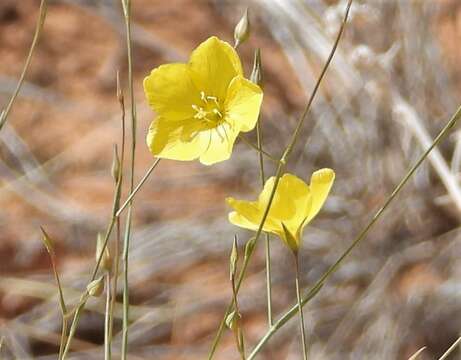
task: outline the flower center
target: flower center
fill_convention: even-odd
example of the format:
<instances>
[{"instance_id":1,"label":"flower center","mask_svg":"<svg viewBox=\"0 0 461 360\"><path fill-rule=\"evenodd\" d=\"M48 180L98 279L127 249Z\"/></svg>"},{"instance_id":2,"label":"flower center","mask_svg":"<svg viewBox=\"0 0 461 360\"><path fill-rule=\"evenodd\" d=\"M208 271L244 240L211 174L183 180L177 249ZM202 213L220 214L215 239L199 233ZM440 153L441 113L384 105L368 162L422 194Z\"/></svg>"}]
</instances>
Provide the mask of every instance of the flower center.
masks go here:
<instances>
[{"instance_id":1,"label":"flower center","mask_svg":"<svg viewBox=\"0 0 461 360\"><path fill-rule=\"evenodd\" d=\"M208 96L201 90L200 95L201 100L200 104L193 104L192 107L195 112L194 118L201 120L207 125L216 126L223 120L223 113L218 98L213 96Z\"/></svg>"}]
</instances>

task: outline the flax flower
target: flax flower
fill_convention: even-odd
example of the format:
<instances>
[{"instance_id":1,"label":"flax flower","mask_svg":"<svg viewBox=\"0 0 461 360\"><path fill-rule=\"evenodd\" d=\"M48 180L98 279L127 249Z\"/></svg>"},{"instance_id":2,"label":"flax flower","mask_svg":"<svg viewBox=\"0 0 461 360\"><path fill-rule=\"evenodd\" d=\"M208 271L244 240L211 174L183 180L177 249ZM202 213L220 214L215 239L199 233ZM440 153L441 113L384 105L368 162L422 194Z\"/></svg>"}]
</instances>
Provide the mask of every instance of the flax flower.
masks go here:
<instances>
[{"instance_id":1,"label":"flax flower","mask_svg":"<svg viewBox=\"0 0 461 360\"><path fill-rule=\"evenodd\" d=\"M335 175L333 170L325 168L312 173L311 181L309 185L299 178L291 174L285 174L281 177L269 212L263 227L263 231L278 235L296 254L300 246L303 229L318 213L322 207L328 195L333 183ZM229 221L237 226L256 231L259 227L275 182L275 176L267 180L257 201L244 201L227 198L227 203L235 210L229 214Z\"/></svg>"},{"instance_id":2,"label":"flax flower","mask_svg":"<svg viewBox=\"0 0 461 360\"><path fill-rule=\"evenodd\" d=\"M144 80L144 90L150 106L154 109L158 116L151 124L147 138L148 145L152 153L158 157L184 161L198 159L204 164L208 165L228 159L231 155L234 142L240 132L248 132L256 126L263 95L260 88L243 77L242 65L236 51L227 43L215 37L210 37L194 50L187 64L176 63L163 65L153 70Z\"/></svg>"}]
</instances>

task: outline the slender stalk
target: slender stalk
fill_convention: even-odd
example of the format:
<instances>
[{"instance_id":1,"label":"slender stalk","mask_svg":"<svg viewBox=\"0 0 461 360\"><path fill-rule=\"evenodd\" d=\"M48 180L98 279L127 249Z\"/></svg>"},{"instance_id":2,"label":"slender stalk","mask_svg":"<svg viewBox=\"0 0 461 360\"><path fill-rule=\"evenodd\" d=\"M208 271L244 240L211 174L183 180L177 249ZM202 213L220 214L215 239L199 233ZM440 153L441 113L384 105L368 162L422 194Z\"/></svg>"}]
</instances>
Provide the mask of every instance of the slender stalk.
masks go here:
<instances>
[{"instance_id":1,"label":"slender stalk","mask_svg":"<svg viewBox=\"0 0 461 360\"><path fill-rule=\"evenodd\" d=\"M22 86L27 72L29 67L37 44L44 25L47 13L47 0L41 0L38 18L32 43L25 61L25 63L17 85L6 107L0 114L0 131L6 123L7 118L16 99Z\"/></svg>"},{"instance_id":2,"label":"slender stalk","mask_svg":"<svg viewBox=\"0 0 461 360\"><path fill-rule=\"evenodd\" d=\"M308 359L308 354L306 338L305 331L304 322L304 318L302 306L302 302L300 286L300 280L299 261L299 257L298 253L294 254L296 271L295 278L296 290L297 302L299 314L299 323L300 327L302 344L303 352L303 359L306 360Z\"/></svg>"},{"instance_id":3,"label":"slender stalk","mask_svg":"<svg viewBox=\"0 0 461 360\"><path fill-rule=\"evenodd\" d=\"M136 139L136 108L133 85L133 59L132 52L131 29L131 0L121 0L124 16L126 31L126 39L128 63L128 79L131 113L131 148L130 171L130 193L132 193L134 188L134 182ZM123 256L123 261L124 265L123 270L124 285L123 290L123 316L122 339L122 350L121 359L126 360L127 356L129 316L129 282L128 278L129 268L129 250L132 225L132 201L130 201L128 207L128 211L125 230Z\"/></svg>"},{"instance_id":4,"label":"slender stalk","mask_svg":"<svg viewBox=\"0 0 461 360\"><path fill-rule=\"evenodd\" d=\"M104 360L111 360L111 343L110 338L111 318L110 313L111 315L111 276L109 271L106 275L106 296L105 319L105 324L104 355Z\"/></svg>"},{"instance_id":5,"label":"slender stalk","mask_svg":"<svg viewBox=\"0 0 461 360\"><path fill-rule=\"evenodd\" d=\"M386 209L393 201L433 149L445 138L461 117L461 105L445 126L439 133L431 145L421 156L416 163L412 166L392 192L380 209L376 213L365 227L346 250L338 259L320 278L316 283L308 292L302 301L302 307L313 298L320 290L326 281L339 267L344 260L361 241L365 238ZM248 360L252 360L273 335L280 328L298 312L298 306L294 306L284 314L265 334L258 343L248 358Z\"/></svg>"},{"instance_id":6,"label":"slender stalk","mask_svg":"<svg viewBox=\"0 0 461 360\"><path fill-rule=\"evenodd\" d=\"M248 140L242 133L237 137L250 147L255 150L261 155L263 155L265 156L272 161L278 163L280 160L263 150L259 145L257 145L253 144L250 140Z\"/></svg>"},{"instance_id":7,"label":"slender stalk","mask_svg":"<svg viewBox=\"0 0 461 360\"><path fill-rule=\"evenodd\" d=\"M333 57L345 28L351 5L353 0L349 0L346 9L345 15L332 49L315 85L313 91L299 120L296 128L280 160L279 160L276 172L274 186L263 217L255 237L255 243L258 240L266 219L268 213L272 204L272 201L281 176L286 163L298 139L299 133L312 105L314 99ZM208 356L208 360L212 359L215 353L223 332L225 325L225 320L233 306L233 299L227 308L214 339ZM255 246L250 252L248 258L245 259L240 275L239 282L237 285L237 291L238 291L242 282L250 259L254 251Z\"/></svg>"},{"instance_id":8,"label":"slender stalk","mask_svg":"<svg viewBox=\"0 0 461 360\"><path fill-rule=\"evenodd\" d=\"M67 308L65 302L61 283L57 269L55 252L52 244L51 239L44 229L40 227L43 235L46 248L49 255L50 260L53 272L58 289L58 299L61 313L62 321L62 325L60 343L58 359L59 360L62 358L66 336L67 330Z\"/></svg>"},{"instance_id":9,"label":"slender stalk","mask_svg":"<svg viewBox=\"0 0 461 360\"><path fill-rule=\"evenodd\" d=\"M270 245L270 239L268 234L266 232L265 237L265 252L266 274L266 283L267 305L267 312L269 328L273 322L272 315L272 305L271 272L271 268ZM265 181L265 177L264 164L262 144L263 140L262 130L260 122L261 118L258 118L256 129L257 141L257 145L260 151L258 152L260 172L260 178L262 186L264 188Z\"/></svg>"},{"instance_id":10,"label":"slender stalk","mask_svg":"<svg viewBox=\"0 0 461 360\"><path fill-rule=\"evenodd\" d=\"M157 158L154 163L150 166L141 180L138 184L132 191L129 195L125 202L121 205L116 214L118 218L125 209L132 201L134 197L144 184L154 170L160 162L161 158Z\"/></svg>"}]
</instances>

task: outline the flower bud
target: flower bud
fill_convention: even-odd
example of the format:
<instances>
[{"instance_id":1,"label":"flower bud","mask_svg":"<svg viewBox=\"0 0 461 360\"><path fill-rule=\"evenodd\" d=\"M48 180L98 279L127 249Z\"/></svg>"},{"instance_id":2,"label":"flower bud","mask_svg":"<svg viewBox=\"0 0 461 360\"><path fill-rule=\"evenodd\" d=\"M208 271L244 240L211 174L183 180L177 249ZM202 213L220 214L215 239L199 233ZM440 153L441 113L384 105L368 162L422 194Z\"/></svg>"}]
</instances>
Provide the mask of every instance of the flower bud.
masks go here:
<instances>
[{"instance_id":1,"label":"flower bud","mask_svg":"<svg viewBox=\"0 0 461 360\"><path fill-rule=\"evenodd\" d=\"M43 236L42 237L42 241L48 253L51 255L54 253L53 241L52 240L46 232L43 227L40 226L41 231Z\"/></svg>"},{"instance_id":2,"label":"flower bud","mask_svg":"<svg viewBox=\"0 0 461 360\"><path fill-rule=\"evenodd\" d=\"M99 297L102 293L104 289L104 277L97 278L99 279L94 280L87 285L87 293L91 296L95 297Z\"/></svg>"},{"instance_id":3,"label":"flower bud","mask_svg":"<svg viewBox=\"0 0 461 360\"><path fill-rule=\"evenodd\" d=\"M235 276L237 266L238 256L238 251L237 236L235 236L234 239L231 253L230 258L230 280L232 280Z\"/></svg>"},{"instance_id":4,"label":"flower bud","mask_svg":"<svg viewBox=\"0 0 461 360\"><path fill-rule=\"evenodd\" d=\"M235 27L234 34L234 47L237 48L237 47L248 39L250 34L250 25L248 13L248 7L240 20Z\"/></svg>"},{"instance_id":5,"label":"flower bud","mask_svg":"<svg viewBox=\"0 0 461 360\"><path fill-rule=\"evenodd\" d=\"M102 258L100 264L101 268L107 271L110 271L112 267L112 261L108 247L107 248L107 244L102 255ZM104 239L103 237L99 232L97 236L96 253L96 261L98 261L104 246Z\"/></svg>"},{"instance_id":6,"label":"flower bud","mask_svg":"<svg viewBox=\"0 0 461 360\"><path fill-rule=\"evenodd\" d=\"M262 69L261 54L260 49L256 49L255 52L254 56L254 60L252 72L250 78L251 81L261 87L262 86L263 78Z\"/></svg>"},{"instance_id":7,"label":"flower bud","mask_svg":"<svg viewBox=\"0 0 461 360\"><path fill-rule=\"evenodd\" d=\"M111 169L111 174L115 182L117 182L119 178L120 172L120 160L118 154L117 147L116 143L113 148L113 159Z\"/></svg>"}]
</instances>

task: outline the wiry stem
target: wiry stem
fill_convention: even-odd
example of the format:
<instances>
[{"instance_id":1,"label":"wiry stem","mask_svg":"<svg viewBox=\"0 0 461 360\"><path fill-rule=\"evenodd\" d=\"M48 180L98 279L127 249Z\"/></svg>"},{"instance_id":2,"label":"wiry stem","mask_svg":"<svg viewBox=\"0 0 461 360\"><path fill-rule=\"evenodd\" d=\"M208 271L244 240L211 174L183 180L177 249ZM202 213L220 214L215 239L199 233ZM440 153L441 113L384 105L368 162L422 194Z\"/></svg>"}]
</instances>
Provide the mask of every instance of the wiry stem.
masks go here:
<instances>
[{"instance_id":1,"label":"wiry stem","mask_svg":"<svg viewBox=\"0 0 461 360\"><path fill-rule=\"evenodd\" d=\"M110 339L111 333L110 334L111 324L111 276L109 271L106 275L106 300L105 315L104 348L104 360L111 360L111 343Z\"/></svg>"},{"instance_id":2,"label":"wiry stem","mask_svg":"<svg viewBox=\"0 0 461 360\"><path fill-rule=\"evenodd\" d=\"M299 313L299 320L301 335L302 346L303 352L303 360L307 360L308 356L307 344L305 332L304 321L304 317L302 307L302 302L300 286L300 280L299 261L299 257L298 253L294 254L296 271L295 276L296 292L298 309Z\"/></svg>"},{"instance_id":3,"label":"wiry stem","mask_svg":"<svg viewBox=\"0 0 461 360\"><path fill-rule=\"evenodd\" d=\"M131 148L130 171L130 193L132 193L134 188L135 153L136 147L136 108L133 85L133 60L131 34L131 0L121 0L123 9L126 31L126 39L128 63L128 81L131 110ZM129 201L124 240L123 259L124 264L123 273L124 282L123 293L123 317L122 340L122 351L121 360L127 360L128 344L129 310L129 282L128 278L129 268L129 250L132 225L132 201Z\"/></svg>"},{"instance_id":4,"label":"wiry stem","mask_svg":"<svg viewBox=\"0 0 461 360\"><path fill-rule=\"evenodd\" d=\"M7 118L23 84L27 71L29 67L37 44L46 18L47 10L47 0L41 0L38 20L37 22L35 31L31 46L28 53L20 78L16 87L5 109L0 112L0 131L6 123Z\"/></svg>"}]
</instances>

